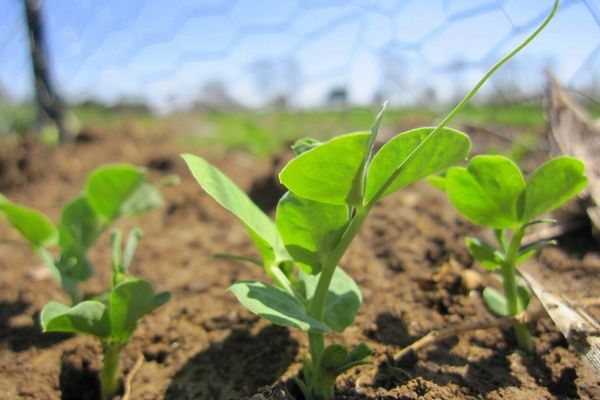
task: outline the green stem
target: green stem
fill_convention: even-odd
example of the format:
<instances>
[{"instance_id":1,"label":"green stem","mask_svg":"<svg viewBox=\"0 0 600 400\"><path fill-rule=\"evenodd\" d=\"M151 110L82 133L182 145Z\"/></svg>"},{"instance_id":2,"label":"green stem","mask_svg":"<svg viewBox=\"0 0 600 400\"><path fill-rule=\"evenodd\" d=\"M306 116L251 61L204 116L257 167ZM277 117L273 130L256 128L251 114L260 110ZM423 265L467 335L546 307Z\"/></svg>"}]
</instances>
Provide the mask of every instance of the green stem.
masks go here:
<instances>
[{"instance_id":1,"label":"green stem","mask_svg":"<svg viewBox=\"0 0 600 400\"><path fill-rule=\"evenodd\" d=\"M511 240L505 260L501 268L502 269L503 283L508 312L511 316L515 316L522 311L518 303L518 296L516 280L516 261L521 243L525 230L525 225L516 230ZM513 326L518 345L523 351L530 352L534 349L531 335L526 325L520 322L516 322Z\"/></svg>"},{"instance_id":2,"label":"green stem","mask_svg":"<svg viewBox=\"0 0 600 400\"><path fill-rule=\"evenodd\" d=\"M336 268L340 260L352 242L370 211L370 207L359 207L341 237L335 248L327 258L323 265L314 295L310 302L309 315L320 321L323 321L324 308L327 296L328 290ZM325 347L324 338L324 334L316 332L308 332L309 346L313 367L319 358ZM308 384L313 390L317 390L320 393L315 393L319 398L328 399L333 398L333 384L329 387L325 387L321 384L316 385L312 382ZM318 381L318 377L313 376L314 382Z\"/></svg>"},{"instance_id":3,"label":"green stem","mask_svg":"<svg viewBox=\"0 0 600 400\"><path fill-rule=\"evenodd\" d=\"M100 374L101 392L101 400L112 400L117 392L120 384L119 379L119 362L121 347L121 345L115 342L104 341L102 342L103 356L103 366Z\"/></svg>"}]
</instances>

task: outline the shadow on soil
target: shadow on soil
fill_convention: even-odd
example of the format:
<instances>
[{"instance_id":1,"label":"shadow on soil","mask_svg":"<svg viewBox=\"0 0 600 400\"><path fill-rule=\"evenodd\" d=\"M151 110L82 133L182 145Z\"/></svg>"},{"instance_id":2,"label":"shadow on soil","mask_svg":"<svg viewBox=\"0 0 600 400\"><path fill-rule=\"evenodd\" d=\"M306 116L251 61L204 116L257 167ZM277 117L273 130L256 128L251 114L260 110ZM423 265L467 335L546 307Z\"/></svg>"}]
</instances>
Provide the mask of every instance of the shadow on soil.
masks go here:
<instances>
[{"instance_id":1,"label":"shadow on soil","mask_svg":"<svg viewBox=\"0 0 600 400\"><path fill-rule=\"evenodd\" d=\"M45 348L52 346L72 336L65 334L44 334L39 323L39 313L36 312L32 317L24 315L29 307L28 303L19 300L15 302L0 302L0 341L13 351L18 352L24 351L32 347ZM18 316L19 322L13 319Z\"/></svg>"},{"instance_id":2,"label":"shadow on soil","mask_svg":"<svg viewBox=\"0 0 600 400\"><path fill-rule=\"evenodd\" d=\"M247 331L234 331L223 341L214 345L192 357L175 375L165 394L165 400L217 399L237 398L254 394L263 386L273 384L286 370L289 365L294 361L299 347L297 342L291 338L287 329L269 325L254 336Z\"/></svg>"}]
</instances>

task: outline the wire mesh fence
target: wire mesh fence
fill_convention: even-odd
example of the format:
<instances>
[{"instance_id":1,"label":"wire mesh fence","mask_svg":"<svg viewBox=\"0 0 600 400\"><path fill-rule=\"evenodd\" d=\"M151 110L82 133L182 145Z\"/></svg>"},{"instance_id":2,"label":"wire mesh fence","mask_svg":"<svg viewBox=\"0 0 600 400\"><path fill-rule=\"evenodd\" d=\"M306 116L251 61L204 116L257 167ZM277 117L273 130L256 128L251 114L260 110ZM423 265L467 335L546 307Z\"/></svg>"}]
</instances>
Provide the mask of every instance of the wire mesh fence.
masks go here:
<instances>
[{"instance_id":1,"label":"wire mesh fence","mask_svg":"<svg viewBox=\"0 0 600 400\"><path fill-rule=\"evenodd\" d=\"M201 103L217 107L261 107L269 105L309 107L342 102L369 104L386 99L397 105L419 104L434 107L459 97L490 65L534 28L551 8L550 0L491 0L379 1L297 0L145 1L78 1L44 0L41 4L49 50L51 73L60 94L70 102L92 99L112 103L128 100L141 101L162 112ZM559 12L550 27L527 49L498 73L478 99L511 102L538 96L544 84L543 69L550 69L565 86L597 104L600 98L600 0L563 0ZM0 26L0 93L7 98L20 101L31 97L33 92L26 26L22 0L7 0L0 5L3 22Z\"/></svg>"}]
</instances>

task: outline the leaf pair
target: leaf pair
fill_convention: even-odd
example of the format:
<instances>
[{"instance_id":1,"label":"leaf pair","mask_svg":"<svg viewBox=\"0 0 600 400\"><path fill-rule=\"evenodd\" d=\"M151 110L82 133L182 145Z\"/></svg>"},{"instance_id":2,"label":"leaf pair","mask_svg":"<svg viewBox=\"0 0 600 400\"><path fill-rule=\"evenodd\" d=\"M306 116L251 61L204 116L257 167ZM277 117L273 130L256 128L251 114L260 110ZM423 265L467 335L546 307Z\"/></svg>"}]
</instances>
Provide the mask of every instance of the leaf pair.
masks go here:
<instances>
[{"instance_id":1,"label":"leaf pair","mask_svg":"<svg viewBox=\"0 0 600 400\"><path fill-rule=\"evenodd\" d=\"M453 205L472 222L497 229L515 228L526 224L538 215L555 210L579 192L587 183L582 162L572 157L557 157L543 164L526 181L517 165L506 157L493 155L475 156L466 167L450 167L446 176L446 189Z\"/></svg>"},{"instance_id":2,"label":"leaf pair","mask_svg":"<svg viewBox=\"0 0 600 400\"><path fill-rule=\"evenodd\" d=\"M470 148L470 141L467 135L449 128L443 128L430 137L433 128L418 128L397 135L382 146L380 150L372 155L376 130L342 135L303 153L287 164L280 174L280 181L298 197L332 205L344 205L363 206L372 204L382 197L411 184L426 176L446 168L465 158Z\"/></svg>"},{"instance_id":3,"label":"leaf pair","mask_svg":"<svg viewBox=\"0 0 600 400\"><path fill-rule=\"evenodd\" d=\"M310 303L314 294L319 277L319 275L299 274L299 287L304 299L299 299L286 291L270 284L252 281L240 281L233 284L230 289L242 304L252 312L280 326L293 327L306 331L324 333L331 330L341 332L352 323L362 300L359 288L349 275L344 272L341 268L337 267L334 273L325 303L323 322L309 315L305 305Z\"/></svg>"},{"instance_id":4,"label":"leaf pair","mask_svg":"<svg viewBox=\"0 0 600 400\"><path fill-rule=\"evenodd\" d=\"M103 340L110 339L122 344L126 343L137 325L138 321L144 316L168 301L171 293L165 292L155 294L150 284L144 280L134 279L129 279L115 286L109 294L107 304L93 300L83 301L71 307L55 301L49 302L41 312L41 322L44 332L57 332L78 333L91 335Z\"/></svg>"}]
</instances>

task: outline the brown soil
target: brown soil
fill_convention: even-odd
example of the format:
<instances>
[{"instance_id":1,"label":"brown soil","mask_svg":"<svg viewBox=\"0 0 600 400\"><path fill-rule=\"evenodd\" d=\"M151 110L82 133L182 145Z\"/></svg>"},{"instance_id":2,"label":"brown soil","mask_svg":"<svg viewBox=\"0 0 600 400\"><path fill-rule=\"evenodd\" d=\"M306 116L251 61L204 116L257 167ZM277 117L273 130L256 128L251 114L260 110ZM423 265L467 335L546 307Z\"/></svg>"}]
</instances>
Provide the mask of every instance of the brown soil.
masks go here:
<instances>
[{"instance_id":1,"label":"brown soil","mask_svg":"<svg viewBox=\"0 0 600 400\"><path fill-rule=\"evenodd\" d=\"M246 311L225 288L238 279L265 279L259 267L212 259L212 253L225 251L246 254L254 251L239 223L198 189L179 156L182 151L206 155L269 210L281 193L274 177L281 160L259 160L239 152L215 157L202 148L183 148L169 135L112 135L95 132L85 139L52 151L27 151L24 164L32 168L19 170L19 157L4 157L0 177L3 192L11 199L43 210L56 220L62 204L79 190L88 172L102 163L124 161L148 167L154 179L175 173L182 177L181 185L164 189L166 204L160 209L120 225L125 227L140 226L145 232L132 271L154 283L157 290L172 290L172 301L143 320L124 353L122 364L124 377L141 353L145 359L133 380L132 399L300 399L292 381L308 348L304 334L269 324ZM498 283L473 262L463 247L462 236L477 230L454 213L442 194L423 183L390 197L376 208L341 264L361 286L364 300L354 325L333 339L351 345L364 341L376 351L372 364L352 370L338 380L337 391L339 399L600 399L598 383L588 372L547 317L532 324L536 353L528 356L517 351L511 329L475 331L442 342L396 365L389 356L430 330L488 316L480 297L480 287L465 289L464 271L470 270L486 284ZM92 338L40 333L38 313L48 299L67 300L55 282L31 277L41 263L6 224L0 224L0 266L0 399L98 399L99 348ZM563 238L559 246L542 251L537 262L547 277L557 276L562 289L576 290L577 296L587 297L599 294L600 252L586 231L580 231ZM99 292L108 285L109 257L106 236L91 255L98 274L84 287L88 293Z\"/></svg>"}]
</instances>

